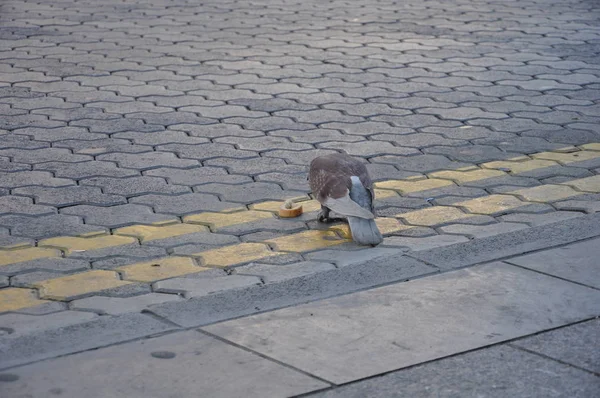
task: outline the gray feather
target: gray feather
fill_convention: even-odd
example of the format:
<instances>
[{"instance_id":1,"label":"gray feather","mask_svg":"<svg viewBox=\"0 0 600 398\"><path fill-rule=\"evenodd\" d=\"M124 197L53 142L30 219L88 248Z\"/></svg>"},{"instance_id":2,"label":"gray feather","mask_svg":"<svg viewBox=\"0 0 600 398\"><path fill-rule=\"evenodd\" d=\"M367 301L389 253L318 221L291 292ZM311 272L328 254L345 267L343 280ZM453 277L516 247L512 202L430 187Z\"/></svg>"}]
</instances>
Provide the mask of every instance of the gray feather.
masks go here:
<instances>
[{"instance_id":1,"label":"gray feather","mask_svg":"<svg viewBox=\"0 0 600 398\"><path fill-rule=\"evenodd\" d=\"M329 197L322 204L334 212L347 217L352 216L365 219L371 219L375 218L374 214L368 210L362 207L351 199L349 195L346 195L341 198L337 199Z\"/></svg>"},{"instance_id":2,"label":"gray feather","mask_svg":"<svg viewBox=\"0 0 600 398\"><path fill-rule=\"evenodd\" d=\"M380 232L376 224L374 219L367 219L352 217L347 217L349 225L353 240L358 243L364 245L378 245L383 241L383 237Z\"/></svg>"}]
</instances>

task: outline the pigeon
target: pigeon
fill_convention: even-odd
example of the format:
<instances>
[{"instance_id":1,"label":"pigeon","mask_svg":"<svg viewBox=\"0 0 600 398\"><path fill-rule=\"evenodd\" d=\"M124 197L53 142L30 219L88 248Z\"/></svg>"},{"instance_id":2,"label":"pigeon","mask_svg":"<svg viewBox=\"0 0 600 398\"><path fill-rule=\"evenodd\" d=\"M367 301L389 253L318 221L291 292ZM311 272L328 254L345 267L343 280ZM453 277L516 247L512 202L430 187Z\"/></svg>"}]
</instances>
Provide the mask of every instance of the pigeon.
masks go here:
<instances>
[{"instance_id":1,"label":"pigeon","mask_svg":"<svg viewBox=\"0 0 600 398\"><path fill-rule=\"evenodd\" d=\"M311 162L308 178L310 187L314 195L321 205L321 210L318 216L318 222L331 222L336 220L329 217L331 210L346 217L348 221L353 240L361 245L377 245L382 242L383 238L375 222L375 213L373 205L374 195L371 179L364 164L347 154L335 153L314 158Z\"/></svg>"}]
</instances>

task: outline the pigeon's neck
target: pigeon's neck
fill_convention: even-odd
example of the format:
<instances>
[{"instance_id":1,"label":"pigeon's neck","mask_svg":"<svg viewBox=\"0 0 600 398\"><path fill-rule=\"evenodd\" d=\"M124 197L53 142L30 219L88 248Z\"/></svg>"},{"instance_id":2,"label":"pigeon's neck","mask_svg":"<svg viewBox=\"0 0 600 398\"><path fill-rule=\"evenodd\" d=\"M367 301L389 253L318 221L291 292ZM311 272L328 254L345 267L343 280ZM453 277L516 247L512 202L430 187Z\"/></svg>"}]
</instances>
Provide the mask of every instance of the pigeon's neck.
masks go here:
<instances>
[{"instance_id":1,"label":"pigeon's neck","mask_svg":"<svg viewBox=\"0 0 600 398\"><path fill-rule=\"evenodd\" d=\"M351 199L362 207L370 210L372 205L371 201L371 197L369 192L363 185L358 176L351 176L351 180L352 184L350 191L350 195L349 195Z\"/></svg>"}]
</instances>

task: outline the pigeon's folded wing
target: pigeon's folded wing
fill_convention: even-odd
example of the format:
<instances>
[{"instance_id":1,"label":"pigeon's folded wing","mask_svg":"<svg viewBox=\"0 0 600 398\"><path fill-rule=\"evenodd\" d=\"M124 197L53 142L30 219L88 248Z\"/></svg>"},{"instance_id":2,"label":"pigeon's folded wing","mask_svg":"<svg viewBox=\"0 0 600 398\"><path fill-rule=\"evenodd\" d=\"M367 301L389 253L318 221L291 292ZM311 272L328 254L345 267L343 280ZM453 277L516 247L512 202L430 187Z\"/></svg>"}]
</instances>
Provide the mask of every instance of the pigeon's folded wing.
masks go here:
<instances>
[{"instance_id":1,"label":"pigeon's folded wing","mask_svg":"<svg viewBox=\"0 0 600 398\"><path fill-rule=\"evenodd\" d=\"M335 212L341 215L347 216L351 216L366 219L374 219L375 217L373 213L366 209L362 207L350 198L347 191L346 195L336 199L337 198L327 197L326 199L322 204L326 207Z\"/></svg>"}]
</instances>

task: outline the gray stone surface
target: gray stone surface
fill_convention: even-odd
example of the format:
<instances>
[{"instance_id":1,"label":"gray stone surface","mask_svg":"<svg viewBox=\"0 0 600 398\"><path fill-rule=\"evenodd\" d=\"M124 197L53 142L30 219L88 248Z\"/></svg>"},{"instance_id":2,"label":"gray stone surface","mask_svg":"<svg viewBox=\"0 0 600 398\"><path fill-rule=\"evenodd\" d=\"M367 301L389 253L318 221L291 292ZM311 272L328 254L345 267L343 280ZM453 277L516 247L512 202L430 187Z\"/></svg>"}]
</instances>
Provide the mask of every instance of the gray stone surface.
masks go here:
<instances>
[{"instance_id":1,"label":"gray stone surface","mask_svg":"<svg viewBox=\"0 0 600 398\"><path fill-rule=\"evenodd\" d=\"M251 264L245 266L239 267L234 270L235 274L240 275L252 275L260 277L265 283L275 283L316 273L333 269L336 268L331 264L319 262L312 262L308 261L285 265Z\"/></svg>"},{"instance_id":2,"label":"gray stone surface","mask_svg":"<svg viewBox=\"0 0 600 398\"><path fill-rule=\"evenodd\" d=\"M582 368L600 375L600 351L596 348L600 346L600 320L596 319L548 332L513 342L511 345L529 350L566 363Z\"/></svg>"},{"instance_id":3,"label":"gray stone surface","mask_svg":"<svg viewBox=\"0 0 600 398\"><path fill-rule=\"evenodd\" d=\"M433 249L413 254L416 258L439 267L446 269L466 266L524 253L531 251L550 248L554 246L594 237L600 235L600 213L581 217L559 221L549 224L504 234L473 240L467 243L452 245Z\"/></svg>"},{"instance_id":4,"label":"gray stone surface","mask_svg":"<svg viewBox=\"0 0 600 398\"><path fill-rule=\"evenodd\" d=\"M472 398L536 397L543 396L557 396L587 398L600 394L600 386L596 376L553 361L504 345L464 354L403 370L398 371L374 378L349 384L338 388L307 395L316 398L359 398L366 397L395 398L406 397L425 398L433 396L441 398L459 397Z\"/></svg>"},{"instance_id":5,"label":"gray stone surface","mask_svg":"<svg viewBox=\"0 0 600 398\"><path fill-rule=\"evenodd\" d=\"M153 288L154 292L162 293L179 294L187 298L202 296L248 287L254 285L261 284L261 279L255 276L239 275L229 275L210 278L174 278L154 283Z\"/></svg>"},{"instance_id":6,"label":"gray stone surface","mask_svg":"<svg viewBox=\"0 0 600 398\"><path fill-rule=\"evenodd\" d=\"M286 397L327 387L328 384L289 368L195 331L187 331L101 349L38 363L9 371L19 377L15 382L1 383L0 391L11 397L40 397L58 394L64 397L74 398L83 396L106 397L120 396L137 397L191 396L230 397L242 396L251 397Z\"/></svg>"},{"instance_id":7,"label":"gray stone surface","mask_svg":"<svg viewBox=\"0 0 600 398\"><path fill-rule=\"evenodd\" d=\"M600 289L600 273L598 270L600 251L600 239L593 239L583 242L564 246L554 249L539 252L520 257L512 258L507 260L509 263L521 266L566 279L598 288Z\"/></svg>"},{"instance_id":8,"label":"gray stone surface","mask_svg":"<svg viewBox=\"0 0 600 398\"><path fill-rule=\"evenodd\" d=\"M100 317L89 312L69 312L39 316L31 315L7 314L0 316L0 324L15 330L12 334L0 336L0 343L3 353L0 359L0 369L6 368L39 360L91 349L141 337L147 336L175 329L172 325L160 321L148 315L134 313L117 316L106 316Z\"/></svg>"},{"instance_id":9,"label":"gray stone surface","mask_svg":"<svg viewBox=\"0 0 600 398\"><path fill-rule=\"evenodd\" d=\"M600 313L600 291L577 285L501 263L494 263L343 296L208 326L203 329L218 336L338 384L370 376L541 331L553 327L596 316Z\"/></svg>"},{"instance_id":10,"label":"gray stone surface","mask_svg":"<svg viewBox=\"0 0 600 398\"><path fill-rule=\"evenodd\" d=\"M161 303L181 300L180 296L173 294L163 294L151 293L125 298L113 297L97 296L74 300L69 304L70 308L74 310L94 312L103 315L117 315L130 312L140 312L150 305Z\"/></svg>"}]
</instances>

